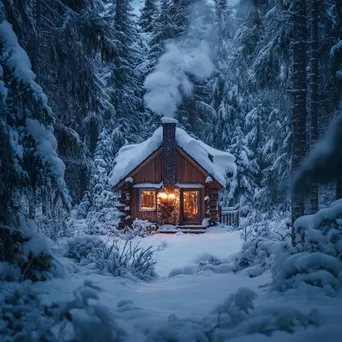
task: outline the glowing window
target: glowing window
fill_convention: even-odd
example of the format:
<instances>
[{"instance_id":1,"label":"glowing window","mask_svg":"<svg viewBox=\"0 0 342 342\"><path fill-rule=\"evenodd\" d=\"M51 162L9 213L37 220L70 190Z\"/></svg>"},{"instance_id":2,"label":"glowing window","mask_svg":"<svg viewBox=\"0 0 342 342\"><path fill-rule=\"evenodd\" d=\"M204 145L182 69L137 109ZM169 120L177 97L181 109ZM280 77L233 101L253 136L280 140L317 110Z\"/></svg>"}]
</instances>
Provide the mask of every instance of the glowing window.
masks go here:
<instances>
[{"instance_id":1,"label":"glowing window","mask_svg":"<svg viewBox=\"0 0 342 342\"><path fill-rule=\"evenodd\" d=\"M190 220L199 218L200 211L199 210L199 191L184 191L183 194L183 213L184 219L188 219Z\"/></svg>"},{"instance_id":2,"label":"glowing window","mask_svg":"<svg viewBox=\"0 0 342 342\"><path fill-rule=\"evenodd\" d=\"M140 192L140 210L144 211L144 210L148 211L155 210L156 208L156 193L155 191L151 191L145 190Z\"/></svg>"}]
</instances>

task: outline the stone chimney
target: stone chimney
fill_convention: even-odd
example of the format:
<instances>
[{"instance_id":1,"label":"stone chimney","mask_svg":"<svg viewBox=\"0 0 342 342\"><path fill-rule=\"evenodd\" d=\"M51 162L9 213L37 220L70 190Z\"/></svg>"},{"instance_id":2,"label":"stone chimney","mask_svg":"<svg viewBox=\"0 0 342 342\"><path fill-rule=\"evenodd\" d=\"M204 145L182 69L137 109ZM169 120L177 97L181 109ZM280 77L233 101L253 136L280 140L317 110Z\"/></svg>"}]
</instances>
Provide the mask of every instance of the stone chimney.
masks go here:
<instances>
[{"instance_id":1,"label":"stone chimney","mask_svg":"<svg viewBox=\"0 0 342 342\"><path fill-rule=\"evenodd\" d=\"M165 188L174 187L176 182L176 125L178 121L174 119L166 117L162 117L161 121L163 128L163 183Z\"/></svg>"}]
</instances>

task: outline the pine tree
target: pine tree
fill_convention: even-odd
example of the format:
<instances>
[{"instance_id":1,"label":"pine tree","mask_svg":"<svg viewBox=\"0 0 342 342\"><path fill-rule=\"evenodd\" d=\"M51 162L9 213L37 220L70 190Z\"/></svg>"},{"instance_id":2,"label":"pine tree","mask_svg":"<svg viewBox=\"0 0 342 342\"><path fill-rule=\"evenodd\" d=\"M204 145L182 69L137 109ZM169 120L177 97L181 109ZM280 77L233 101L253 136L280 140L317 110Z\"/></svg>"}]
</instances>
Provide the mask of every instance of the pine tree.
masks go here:
<instances>
[{"instance_id":1,"label":"pine tree","mask_svg":"<svg viewBox=\"0 0 342 342\"><path fill-rule=\"evenodd\" d=\"M72 181L76 174L85 184L87 149L93 154L96 144L97 137L101 129L102 114L112 108L109 99L104 89L104 84L98 73L100 62L113 58L114 46L107 17L102 15L105 9L101 0L86 1L26 0L5 1L4 11L20 42L29 55L36 78L50 101L50 105L56 117L54 125L57 138L59 142L59 152L66 165L66 179L71 189L71 194L75 201L79 201L78 185ZM94 139L87 139L90 135Z\"/></svg>"},{"instance_id":2,"label":"pine tree","mask_svg":"<svg viewBox=\"0 0 342 342\"><path fill-rule=\"evenodd\" d=\"M7 22L1 12L3 2L0 2L0 89L1 96L0 109L1 113L0 124L0 180L0 243L2 252L0 256L1 260L16 264L21 269L24 278L29 278L33 280L41 279L37 267L42 270L51 268L51 257L42 245L40 251L34 249L24 257L23 250L25 243L36 238L37 218L41 212L49 222L48 233L52 238L61 233L56 228L63 215L70 207L70 201L64 180L64 165L57 154L57 143L53 133L54 116L47 103L47 99L42 89L35 81L35 76L31 69L31 65L27 54L20 46L11 25Z\"/></svg>"},{"instance_id":3,"label":"pine tree","mask_svg":"<svg viewBox=\"0 0 342 342\"><path fill-rule=\"evenodd\" d=\"M136 141L137 136L141 129L141 123L148 120L145 114L142 98L142 73L139 68L142 62L142 58L141 41L138 34L136 23L133 19L132 10L129 0L115 0L108 9L108 14L111 18L111 27L113 38L115 38L115 53L109 66L111 71L107 84L108 93L115 110L116 124L120 125L127 136L128 141Z\"/></svg>"},{"instance_id":4,"label":"pine tree","mask_svg":"<svg viewBox=\"0 0 342 342\"><path fill-rule=\"evenodd\" d=\"M228 202L223 204L235 205L239 203L241 216L246 216L251 212L253 199L255 194L257 191L257 186L255 180L256 176L259 172L259 168L254 154L247 146L243 131L238 125L234 130L231 144L229 150L236 158L236 163L238 172L236 178L229 185L229 190L227 198Z\"/></svg>"},{"instance_id":5,"label":"pine tree","mask_svg":"<svg viewBox=\"0 0 342 342\"><path fill-rule=\"evenodd\" d=\"M155 0L145 0L143 8L141 9L141 13L139 19L139 25L143 32L150 33L153 31L154 23L158 15L158 8L157 1Z\"/></svg>"},{"instance_id":6,"label":"pine tree","mask_svg":"<svg viewBox=\"0 0 342 342\"><path fill-rule=\"evenodd\" d=\"M260 207L264 210L275 207L281 207L286 210L288 210L288 201L287 190L288 176L290 172L290 160L289 156L291 153L291 135L290 118L283 115L282 108L286 107L286 103L270 111L265 125L267 129L264 134L264 139L262 148L260 152L260 164L262 176L261 179L261 190L258 196L259 197L258 202L262 202Z\"/></svg>"},{"instance_id":7,"label":"pine tree","mask_svg":"<svg viewBox=\"0 0 342 342\"><path fill-rule=\"evenodd\" d=\"M87 219L88 225L88 233L93 234L103 234L112 232L115 228L119 221L118 216L118 212L115 206L117 198L108 184L108 176L113 167L115 154L114 149L115 148L112 135L112 130L108 129L105 129L100 133L93 160L91 167L89 190L84 199L81 209L85 206L84 202L90 199L91 203L88 209Z\"/></svg>"},{"instance_id":8,"label":"pine tree","mask_svg":"<svg viewBox=\"0 0 342 342\"><path fill-rule=\"evenodd\" d=\"M194 2L194 0L161 0L160 11L154 23L152 33L152 37L150 41L150 46L149 59L152 67L155 65L158 59L165 51L165 43L170 39L176 38L184 35L188 27L191 6Z\"/></svg>"}]
</instances>

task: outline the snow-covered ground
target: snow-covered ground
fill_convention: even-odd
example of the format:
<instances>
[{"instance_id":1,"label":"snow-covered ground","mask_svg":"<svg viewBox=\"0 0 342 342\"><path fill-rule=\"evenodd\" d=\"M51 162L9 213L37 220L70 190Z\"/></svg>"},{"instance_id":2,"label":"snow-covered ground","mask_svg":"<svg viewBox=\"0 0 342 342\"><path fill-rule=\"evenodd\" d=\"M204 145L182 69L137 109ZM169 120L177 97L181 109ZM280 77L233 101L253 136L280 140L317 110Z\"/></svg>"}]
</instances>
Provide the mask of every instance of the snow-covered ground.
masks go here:
<instances>
[{"instance_id":1,"label":"snow-covered ground","mask_svg":"<svg viewBox=\"0 0 342 342\"><path fill-rule=\"evenodd\" d=\"M218 258L225 259L240 250L242 243L239 232L212 231L206 234L157 234L141 240L141 245L145 247L151 246L159 250L156 256L157 260L156 270L159 275L158 279L148 283L90 273L90 271L83 271L75 274L66 279L56 279L46 282L38 283L34 285L43 295L43 301L47 303L71 299L73 290L83 284L85 280L89 280L98 285L104 290L101 294L100 301L115 312L121 325L130 333L129 341L146 341L146 331L152 327L157 327L166 322L171 315L186 319L199 320L206 316L218 305L223 303L224 299L241 287L247 287L257 293L258 297L255 303L255 307L291 307L296 308L306 313L313 309L317 309L323 317L319 319L323 324L320 328L299 329L294 336L283 333L277 333L269 337L262 335L251 335L228 340L241 341L275 341L274 335L277 341L322 341L322 335L328 337L327 341L342 341L342 329L339 325L342 319L342 297L329 298L320 294L296 293L280 294L276 292L271 292L269 286L271 279L269 272L255 278L250 278L246 276L232 273L215 273L209 270L198 272L194 274L180 274L171 277L167 277L173 269L187 266L194 269L197 264L198 257L204 254L211 254ZM133 302L121 305L125 300Z\"/></svg>"}]
</instances>

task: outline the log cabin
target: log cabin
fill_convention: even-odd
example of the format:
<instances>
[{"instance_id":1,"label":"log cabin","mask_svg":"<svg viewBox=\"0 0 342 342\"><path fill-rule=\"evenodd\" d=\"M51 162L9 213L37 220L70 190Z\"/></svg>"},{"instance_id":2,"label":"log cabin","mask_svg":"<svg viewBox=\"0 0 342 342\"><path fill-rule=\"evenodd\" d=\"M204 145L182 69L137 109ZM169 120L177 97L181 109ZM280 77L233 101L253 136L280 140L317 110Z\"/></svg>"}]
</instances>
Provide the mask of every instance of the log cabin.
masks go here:
<instances>
[{"instance_id":1,"label":"log cabin","mask_svg":"<svg viewBox=\"0 0 342 342\"><path fill-rule=\"evenodd\" d=\"M182 129L177 126L177 120L170 118L162 117L162 126L158 128L150 138L140 144L126 145L119 150L114 162L114 167L110 177L110 182L113 190L119 194L118 208L121 213L121 219L120 228L130 225L134 219L146 220L157 225L161 231L162 227L171 226L181 229L205 229L209 226L216 225L218 221L218 204L219 192L224 191L228 177L236 173L235 159L231 154L217 150L190 136Z\"/></svg>"}]
</instances>

